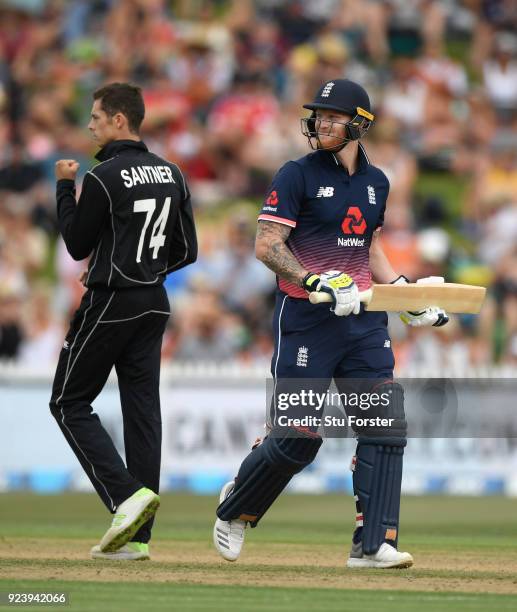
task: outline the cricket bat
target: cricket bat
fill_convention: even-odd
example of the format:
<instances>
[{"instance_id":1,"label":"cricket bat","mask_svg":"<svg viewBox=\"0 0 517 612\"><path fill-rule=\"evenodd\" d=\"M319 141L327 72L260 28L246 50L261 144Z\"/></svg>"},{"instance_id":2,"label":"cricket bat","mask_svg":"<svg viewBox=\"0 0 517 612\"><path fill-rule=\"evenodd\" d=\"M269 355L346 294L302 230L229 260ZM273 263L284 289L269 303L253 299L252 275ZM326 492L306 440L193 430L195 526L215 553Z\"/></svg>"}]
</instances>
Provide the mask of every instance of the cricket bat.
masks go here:
<instances>
[{"instance_id":1,"label":"cricket bat","mask_svg":"<svg viewBox=\"0 0 517 612\"><path fill-rule=\"evenodd\" d=\"M391 311L395 312L404 311L419 312L430 306L437 306L451 313L462 313L475 314L479 313L486 294L486 288L479 286L475 286L452 283L441 283L429 284L412 283L403 285L383 284L374 285L368 289L359 293L360 301L365 304L365 310L372 311ZM323 292L310 292L309 299L312 304L326 302L333 302L330 294Z\"/></svg>"}]
</instances>

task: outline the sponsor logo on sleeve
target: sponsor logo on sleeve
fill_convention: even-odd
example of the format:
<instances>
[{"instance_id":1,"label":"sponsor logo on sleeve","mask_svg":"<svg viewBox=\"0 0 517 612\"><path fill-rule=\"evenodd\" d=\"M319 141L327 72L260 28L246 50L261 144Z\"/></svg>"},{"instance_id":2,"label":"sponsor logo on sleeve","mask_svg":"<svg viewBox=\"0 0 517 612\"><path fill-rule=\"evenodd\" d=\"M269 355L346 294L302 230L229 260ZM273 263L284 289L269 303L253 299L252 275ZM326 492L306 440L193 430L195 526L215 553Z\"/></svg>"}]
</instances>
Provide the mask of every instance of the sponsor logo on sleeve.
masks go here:
<instances>
[{"instance_id":1,"label":"sponsor logo on sleeve","mask_svg":"<svg viewBox=\"0 0 517 612\"><path fill-rule=\"evenodd\" d=\"M266 201L267 204L271 206L277 206L278 204L278 195L276 190L273 190L269 195Z\"/></svg>"},{"instance_id":2,"label":"sponsor logo on sleeve","mask_svg":"<svg viewBox=\"0 0 517 612\"><path fill-rule=\"evenodd\" d=\"M274 191L271 191L264 205L262 210L264 211L277 212L277 206L279 202L278 195L276 190L272 190Z\"/></svg>"}]
</instances>

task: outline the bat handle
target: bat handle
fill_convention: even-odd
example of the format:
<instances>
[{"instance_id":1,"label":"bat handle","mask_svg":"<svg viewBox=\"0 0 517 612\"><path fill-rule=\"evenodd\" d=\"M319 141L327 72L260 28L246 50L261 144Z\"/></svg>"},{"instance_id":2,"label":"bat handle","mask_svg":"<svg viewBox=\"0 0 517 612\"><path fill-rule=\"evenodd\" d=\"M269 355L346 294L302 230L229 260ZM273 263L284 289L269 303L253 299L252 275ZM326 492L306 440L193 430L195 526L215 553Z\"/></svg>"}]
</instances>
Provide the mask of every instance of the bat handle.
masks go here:
<instances>
[{"instance_id":1,"label":"bat handle","mask_svg":"<svg viewBox=\"0 0 517 612\"><path fill-rule=\"evenodd\" d=\"M310 304L328 303L332 302L332 297L329 293L323 292L310 292L309 297L309 301L312 303Z\"/></svg>"},{"instance_id":2,"label":"bat handle","mask_svg":"<svg viewBox=\"0 0 517 612\"><path fill-rule=\"evenodd\" d=\"M371 300L373 295L373 291L371 287L369 289L359 292L359 297L360 301L366 305L368 305Z\"/></svg>"},{"instance_id":3,"label":"bat handle","mask_svg":"<svg viewBox=\"0 0 517 612\"><path fill-rule=\"evenodd\" d=\"M311 292L309 295L309 300L311 304L328 303L332 302L332 297L329 293L323 292ZM359 293L359 297L361 302L367 304L371 301L372 295L372 288L366 290Z\"/></svg>"}]
</instances>

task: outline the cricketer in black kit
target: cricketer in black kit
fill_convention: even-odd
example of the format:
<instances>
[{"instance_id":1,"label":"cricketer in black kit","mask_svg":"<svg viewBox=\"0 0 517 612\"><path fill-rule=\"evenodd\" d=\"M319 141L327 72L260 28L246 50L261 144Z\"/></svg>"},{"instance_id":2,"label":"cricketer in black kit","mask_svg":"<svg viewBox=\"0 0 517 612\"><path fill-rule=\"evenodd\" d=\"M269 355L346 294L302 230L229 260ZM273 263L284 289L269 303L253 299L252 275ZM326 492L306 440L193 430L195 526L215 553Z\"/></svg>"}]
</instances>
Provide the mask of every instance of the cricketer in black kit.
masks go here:
<instances>
[{"instance_id":1,"label":"cricketer in black kit","mask_svg":"<svg viewBox=\"0 0 517 612\"><path fill-rule=\"evenodd\" d=\"M93 558L137 559L149 557L148 547L154 515L159 504L158 496L161 450L161 423L159 389L161 342L170 312L169 302L163 284L166 275L195 261L197 256L197 241L189 190L179 167L148 151L138 134L145 110L140 88L124 83L113 83L95 91L89 129L101 149L95 156L100 162L85 174L80 199L76 202L74 181L79 164L73 160L61 160L56 163L57 209L60 230L70 255L78 261L91 255L84 282L87 289L73 318L60 355L53 385L50 408L71 447L105 505L115 515L111 527L91 552ZM126 466L91 405L104 386L114 365L117 374L123 418Z\"/></svg>"}]
</instances>

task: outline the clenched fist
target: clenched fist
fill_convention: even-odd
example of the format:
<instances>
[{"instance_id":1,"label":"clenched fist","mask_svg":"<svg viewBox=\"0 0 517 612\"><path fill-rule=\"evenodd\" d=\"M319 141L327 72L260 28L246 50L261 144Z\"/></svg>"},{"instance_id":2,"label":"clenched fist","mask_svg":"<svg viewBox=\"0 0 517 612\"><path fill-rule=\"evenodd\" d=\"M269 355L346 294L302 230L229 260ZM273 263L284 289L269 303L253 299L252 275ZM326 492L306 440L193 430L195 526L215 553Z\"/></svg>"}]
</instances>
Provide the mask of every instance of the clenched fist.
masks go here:
<instances>
[{"instance_id":1,"label":"clenched fist","mask_svg":"<svg viewBox=\"0 0 517 612\"><path fill-rule=\"evenodd\" d=\"M55 175L57 180L64 179L75 180L76 176L78 170L80 165L77 161L70 159L64 159L58 160L55 164Z\"/></svg>"}]
</instances>

